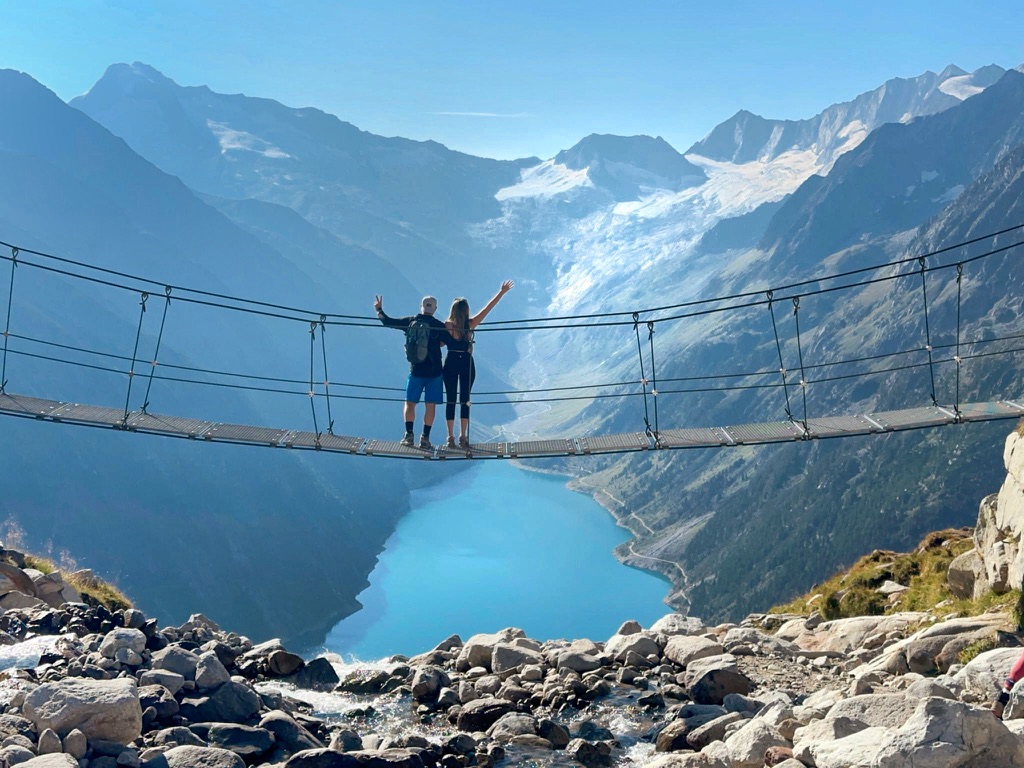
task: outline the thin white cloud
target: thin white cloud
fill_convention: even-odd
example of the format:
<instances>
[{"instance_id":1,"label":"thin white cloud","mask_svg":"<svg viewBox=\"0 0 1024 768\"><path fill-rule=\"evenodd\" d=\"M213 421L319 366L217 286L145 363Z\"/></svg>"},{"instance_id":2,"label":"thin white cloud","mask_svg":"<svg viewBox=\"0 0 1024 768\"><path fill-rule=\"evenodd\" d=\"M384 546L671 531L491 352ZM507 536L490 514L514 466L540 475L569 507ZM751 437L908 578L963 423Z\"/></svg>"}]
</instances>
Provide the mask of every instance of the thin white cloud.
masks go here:
<instances>
[{"instance_id":1,"label":"thin white cloud","mask_svg":"<svg viewBox=\"0 0 1024 768\"><path fill-rule=\"evenodd\" d=\"M530 113L506 113L484 112L462 111L438 111L429 113L436 116L476 117L477 118L524 118L535 117Z\"/></svg>"}]
</instances>

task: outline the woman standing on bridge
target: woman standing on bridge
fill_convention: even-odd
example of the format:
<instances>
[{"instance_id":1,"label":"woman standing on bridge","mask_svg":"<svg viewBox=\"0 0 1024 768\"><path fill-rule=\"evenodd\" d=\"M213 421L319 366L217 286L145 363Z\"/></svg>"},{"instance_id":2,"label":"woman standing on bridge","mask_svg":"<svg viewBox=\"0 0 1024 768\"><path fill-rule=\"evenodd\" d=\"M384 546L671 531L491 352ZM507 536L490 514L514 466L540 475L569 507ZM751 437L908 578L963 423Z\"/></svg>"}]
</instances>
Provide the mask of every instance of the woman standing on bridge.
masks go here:
<instances>
[{"instance_id":1,"label":"woman standing on bridge","mask_svg":"<svg viewBox=\"0 0 1024 768\"><path fill-rule=\"evenodd\" d=\"M479 313L470 317L468 299L458 298L453 301L446 327L453 340L447 343L447 354L444 362L443 379L446 393L447 447L456 447L454 432L455 404L457 397L460 404L460 434L458 445L464 448L469 448L470 394L476 373L473 358L473 332L504 295L515 285L512 280L505 280L498 292Z\"/></svg>"}]
</instances>

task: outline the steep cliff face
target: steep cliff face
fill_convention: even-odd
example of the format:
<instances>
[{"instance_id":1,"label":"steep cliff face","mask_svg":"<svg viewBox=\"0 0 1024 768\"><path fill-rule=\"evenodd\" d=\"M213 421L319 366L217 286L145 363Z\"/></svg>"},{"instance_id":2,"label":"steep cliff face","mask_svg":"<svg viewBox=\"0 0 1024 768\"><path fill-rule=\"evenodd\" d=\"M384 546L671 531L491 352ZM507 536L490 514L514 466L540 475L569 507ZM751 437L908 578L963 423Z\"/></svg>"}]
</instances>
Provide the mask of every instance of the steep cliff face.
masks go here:
<instances>
[{"instance_id":1,"label":"steep cliff face","mask_svg":"<svg viewBox=\"0 0 1024 768\"><path fill-rule=\"evenodd\" d=\"M1021 541L1024 536L1024 421L1021 426L1007 437L1003 454L1003 459L1007 474L999 492L988 497L981 503L975 537L976 551L965 556L963 565L976 575L974 593L990 588L998 592L1004 592L1009 589L1021 589L1024 584L1024 548Z\"/></svg>"}]
</instances>

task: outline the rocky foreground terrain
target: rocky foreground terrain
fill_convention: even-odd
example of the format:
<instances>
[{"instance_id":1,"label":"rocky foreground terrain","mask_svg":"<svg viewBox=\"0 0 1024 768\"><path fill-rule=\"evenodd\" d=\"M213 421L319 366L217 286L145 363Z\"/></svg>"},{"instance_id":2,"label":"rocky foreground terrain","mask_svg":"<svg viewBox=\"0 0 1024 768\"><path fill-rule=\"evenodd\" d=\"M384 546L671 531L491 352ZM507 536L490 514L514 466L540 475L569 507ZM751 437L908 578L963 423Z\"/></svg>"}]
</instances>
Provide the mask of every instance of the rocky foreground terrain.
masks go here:
<instances>
[{"instance_id":1,"label":"rocky foreground terrain","mask_svg":"<svg viewBox=\"0 0 1024 768\"><path fill-rule=\"evenodd\" d=\"M108 768L240 768L247 765L293 768L549 765L753 768L760 766L835 768L927 768L1024 766L1024 690L1014 692L1002 720L990 711L999 685L1023 649L1008 610L962 616L956 606L1020 588L1024 510L1024 437L1014 432L1006 446L1007 479L1001 491L983 502L973 548L952 560L945 577L947 598L927 610L896 610L907 585L886 579L878 588L895 612L824 621L820 609L810 613L754 615L739 624L705 626L699 619L671 613L646 629L629 620L608 641L534 641L515 628L462 640L454 635L426 653L362 665L320 658L308 662L272 641L257 645L198 614L179 627L163 627L137 610L90 605L58 575L26 568L21 553L4 550L0 659L5 659L0 688L0 766Z\"/></svg>"}]
</instances>

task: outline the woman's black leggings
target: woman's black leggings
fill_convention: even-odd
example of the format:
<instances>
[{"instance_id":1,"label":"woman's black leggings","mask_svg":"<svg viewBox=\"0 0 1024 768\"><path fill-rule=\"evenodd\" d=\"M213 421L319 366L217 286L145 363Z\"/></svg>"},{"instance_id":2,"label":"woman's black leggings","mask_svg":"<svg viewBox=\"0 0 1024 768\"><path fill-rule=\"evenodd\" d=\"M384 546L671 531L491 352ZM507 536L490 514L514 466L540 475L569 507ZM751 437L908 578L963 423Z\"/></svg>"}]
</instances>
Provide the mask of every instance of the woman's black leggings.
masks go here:
<instances>
[{"instance_id":1,"label":"woman's black leggings","mask_svg":"<svg viewBox=\"0 0 1024 768\"><path fill-rule=\"evenodd\" d=\"M453 421L455 416L455 407L456 399L460 404L460 419L469 420L470 404L470 394L476 375L472 354L465 352L457 352L449 351L446 358L443 369L443 378L446 394L446 421Z\"/></svg>"}]
</instances>

